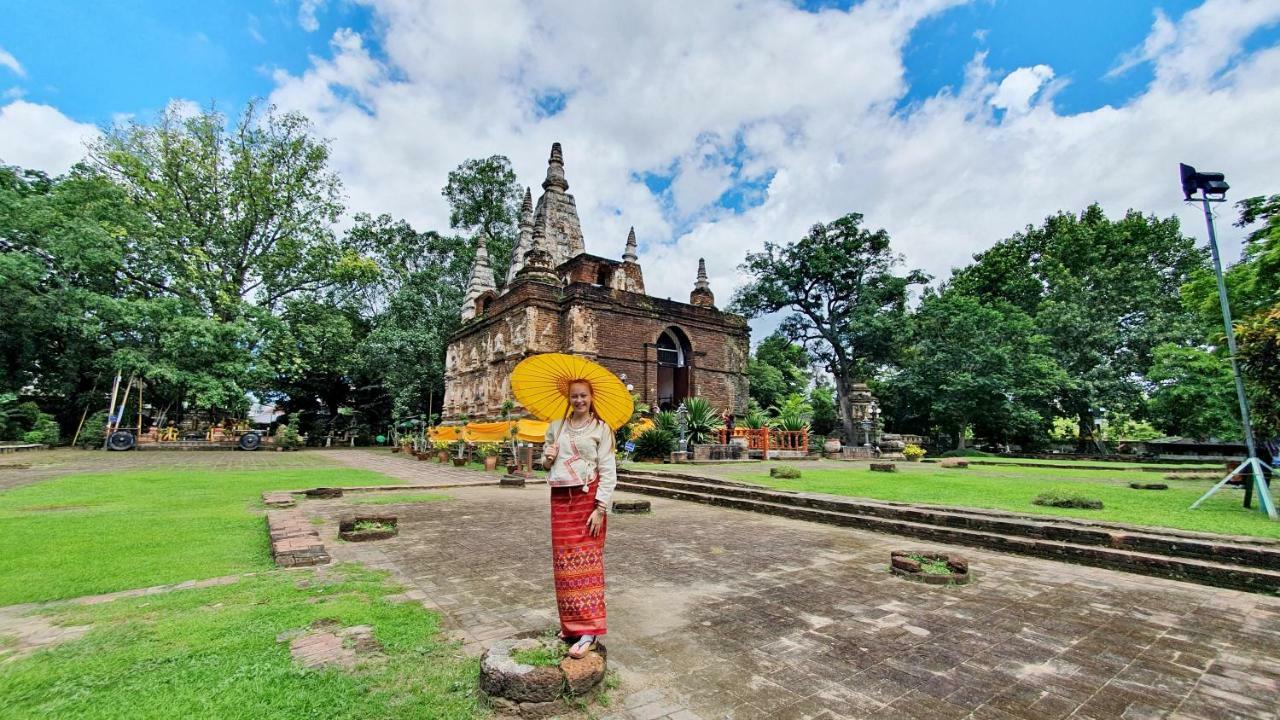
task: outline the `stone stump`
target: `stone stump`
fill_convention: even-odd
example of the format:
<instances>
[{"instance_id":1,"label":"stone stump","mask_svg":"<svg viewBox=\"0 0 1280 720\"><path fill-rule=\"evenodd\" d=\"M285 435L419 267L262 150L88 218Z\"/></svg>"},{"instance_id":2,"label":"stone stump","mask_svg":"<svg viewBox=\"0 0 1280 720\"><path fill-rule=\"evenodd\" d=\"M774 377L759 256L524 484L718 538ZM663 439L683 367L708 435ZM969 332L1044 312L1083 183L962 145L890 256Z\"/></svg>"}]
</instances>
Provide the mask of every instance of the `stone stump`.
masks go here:
<instances>
[{"instance_id":1,"label":"stone stump","mask_svg":"<svg viewBox=\"0 0 1280 720\"><path fill-rule=\"evenodd\" d=\"M603 645L597 644L597 649L580 659L564 657L555 665L529 665L517 661L512 654L517 652L542 650L552 653L563 647L562 641L553 637L526 637L495 641L482 656L479 682L481 690L488 696L495 709L525 718L546 718L571 711L566 699L583 696L595 688L604 679L607 669L607 652Z\"/></svg>"},{"instance_id":2,"label":"stone stump","mask_svg":"<svg viewBox=\"0 0 1280 720\"><path fill-rule=\"evenodd\" d=\"M893 463L870 463L870 470L876 472L882 472L891 473L896 472L896 465Z\"/></svg>"}]
</instances>

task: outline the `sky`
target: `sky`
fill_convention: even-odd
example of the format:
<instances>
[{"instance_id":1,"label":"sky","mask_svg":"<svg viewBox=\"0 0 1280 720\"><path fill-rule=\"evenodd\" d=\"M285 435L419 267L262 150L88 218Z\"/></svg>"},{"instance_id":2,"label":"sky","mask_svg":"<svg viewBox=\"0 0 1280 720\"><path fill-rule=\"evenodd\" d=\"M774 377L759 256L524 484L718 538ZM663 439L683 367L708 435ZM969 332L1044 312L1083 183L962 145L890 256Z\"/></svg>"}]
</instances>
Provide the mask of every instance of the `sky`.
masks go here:
<instances>
[{"instance_id":1,"label":"sky","mask_svg":"<svg viewBox=\"0 0 1280 720\"><path fill-rule=\"evenodd\" d=\"M634 225L650 294L684 300L694 284L698 257L705 257L719 305L744 281L735 268L751 250L800 238L810 225L859 211L870 228L886 228L905 263L943 279L986 247L1060 210L1079 211L1095 201L1114 217L1130 208L1182 219L1184 231L1204 242L1203 215L1180 199L1177 163L1225 172L1234 199L1280 191L1280 0L805 0L654 0L644 3L386 0L226 0L210 3L8 0L0 30L0 162L62 173L84 154L84 143L115 122L150 121L171 101L215 107L232 115L253 97L305 113L332 146L332 164L343 180L349 209L402 216L420 230L447 228L449 211L440 193L448 172L465 159L500 154L510 157L521 181L539 191L551 142L561 142L589 253L618 258ZM1221 206L1217 231L1226 257L1237 257L1242 236L1231 207Z\"/></svg>"}]
</instances>

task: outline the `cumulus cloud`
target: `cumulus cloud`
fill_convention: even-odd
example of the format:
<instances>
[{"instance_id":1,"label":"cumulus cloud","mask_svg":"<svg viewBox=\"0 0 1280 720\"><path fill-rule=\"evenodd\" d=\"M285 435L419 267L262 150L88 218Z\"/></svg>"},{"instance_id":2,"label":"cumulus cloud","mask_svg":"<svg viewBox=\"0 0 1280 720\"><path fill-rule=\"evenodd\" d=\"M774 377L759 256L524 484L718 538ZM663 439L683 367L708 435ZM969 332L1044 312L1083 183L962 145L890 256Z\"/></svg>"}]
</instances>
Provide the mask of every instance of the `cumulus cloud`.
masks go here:
<instances>
[{"instance_id":1,"label":"cumulus cloud","mask_svg":"<svg viewBox=\"0 0 1280 720\"><path fill-rule=\"evenodd\" d=\"M38 169L56 175L66 171L86 154L85 144L100 135L97 126L76 122L50 106L28 102L18 99L0 108L0 163Z\"/></svg>"},{"instance_id":2,"label":"cumulus cloud","mask_svg":"<svg viewBox=\"0 0 1280 720\"><path fill-rule=\"evenodd\" d=\"M687 298L699 257L706 257L713 287L722 304L741 281L735 268L749 250L799 237L809 225L858 210L870 227L886 227L908 263L942 277L985 247L1060 209L1078 210L1097 200L1113 215L1133 207L1163 215L1178 213L1198 235L1195 210L1182 210L1175 175L1178 161L1225 171L1240 196L1277 191L1272 170L1280 161L1280 79L1280 47L1241 54L1244 41L1280 15L1276 2L1213 0L1173 21L1159 14L1140 53L1125 56L1154 64L1155 80L1125 105L1066 115L1053 108L1054 70L1035 64L996 77L981 53L968 64L963 84L900 110L907 88L902 53L916 24L964 0L867 0L847 10L810 13L781 0L620 3L498 1L482 4L401 0L371 0L376 38L345 30L334 34L329 52L300 74L277 72L273 103L307 113L329 139L353 209L392 212L421 227L446 228L448 211L439 192L448 171L466 158L506 153L525 184L540 184L551 141L563 141L568 179L580 209L589 252L618 257L629 226L635 225L652 294ZM768 180L756 198L740 207L724 207L724 193ZM564 94L564 109L549 115L538 102L550 94ZM671 178L669 188L655 195L643 181L650 174ZM1186 118L1212 117L1212 133Z\"/></svg>"}]
</instances>

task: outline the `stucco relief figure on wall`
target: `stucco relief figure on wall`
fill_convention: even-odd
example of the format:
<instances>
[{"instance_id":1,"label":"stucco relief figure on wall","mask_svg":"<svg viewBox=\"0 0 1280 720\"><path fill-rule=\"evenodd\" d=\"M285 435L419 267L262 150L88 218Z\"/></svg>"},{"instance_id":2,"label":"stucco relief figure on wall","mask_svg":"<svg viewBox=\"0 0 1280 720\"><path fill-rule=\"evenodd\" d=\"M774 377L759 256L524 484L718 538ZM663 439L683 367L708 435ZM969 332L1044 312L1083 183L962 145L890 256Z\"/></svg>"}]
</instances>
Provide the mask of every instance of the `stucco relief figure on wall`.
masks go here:
<instances>
[{"instance_id":1,"label":"stucco relief figure on wall","mask_svg":"<svg viewBox=\"0 0 1280 720\"><path fill-rule=\"evenodd\" d=\"M749 351L749 329L744 318L716 308L705 260L686 268L693 282L688 303L646 296L635 228L626 235L620 261L588 253L565 171L563 151L558 142L552 147L541 197L534 203L531 190L526 191L510 267L502 287L497 286L484 238L477 238L477 255L463 305L463 324L450 340L446 363L444 422L498 418L510 392L503 381L517 361L532 353L559 352L588 356L632 382L643 403L660 407L673 407L694 394L706 398L720 411L744 413L747 400L746 363Z\"/></svg>"}]
</instances>

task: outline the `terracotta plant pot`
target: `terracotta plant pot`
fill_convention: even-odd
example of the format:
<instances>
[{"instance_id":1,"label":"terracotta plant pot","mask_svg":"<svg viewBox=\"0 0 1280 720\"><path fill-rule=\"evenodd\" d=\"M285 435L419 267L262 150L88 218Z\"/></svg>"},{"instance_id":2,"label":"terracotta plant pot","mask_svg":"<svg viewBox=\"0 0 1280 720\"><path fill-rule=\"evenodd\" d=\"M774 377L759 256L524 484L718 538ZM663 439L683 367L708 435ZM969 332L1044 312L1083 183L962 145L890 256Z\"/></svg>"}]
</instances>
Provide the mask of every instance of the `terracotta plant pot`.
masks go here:
<instances>
[{"instance_id":1,"label":"terracotta plant pot","mask_svg":"<svg viewBox=\"0 0 1280 720\"><path fill-rule=\"evenodd\" d=\"M486 456L484 459L484 467L486 471L493 471L497 466L498 460L498 456Z\"/></svg>"},{"instance_id":2,"label":"terracotta plant pot","mask_svg":"<svg viewBox=\"0 0 1280 720\"><path fill-rule=\"evenodd\" d=\"M824 443L823 448L824 452L828 454L839 454L842 448L842 444L840 440L836 439L829 439Z\"/></svg>"},{"instance_id":3,"label":"terracotta plant pot","mask_svg":"<svg viewBox=\"0 0 1280 720\"><path fill-rule=\"evenodd\" d=\"M447 450L439 450L436 455L438 462L442 464L447 462L449 458L449 454Z\"/></svg>"}]
</instances>

